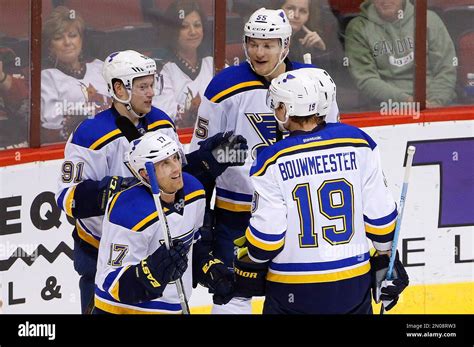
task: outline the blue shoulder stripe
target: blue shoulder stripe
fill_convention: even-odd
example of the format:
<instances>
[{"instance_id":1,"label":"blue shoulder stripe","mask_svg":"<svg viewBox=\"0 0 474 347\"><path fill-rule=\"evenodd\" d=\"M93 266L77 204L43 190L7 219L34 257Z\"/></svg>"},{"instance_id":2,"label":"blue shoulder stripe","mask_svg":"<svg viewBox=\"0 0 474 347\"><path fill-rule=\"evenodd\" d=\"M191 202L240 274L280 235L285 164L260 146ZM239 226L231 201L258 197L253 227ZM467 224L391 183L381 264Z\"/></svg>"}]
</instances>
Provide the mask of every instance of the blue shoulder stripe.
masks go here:
<instances>
[{"instance_id":1,"label":"blue shoulder stripe","mask_svg":"<svg viewBox=\"0 0 474 347\"><path fill-rule=\"evenodd\" d=\"M236 94L253 89L265 89L269 86L262 81L262 78L255 73L247 62L244 62L237 66L232 66L228 67L223 70L213 78L206 89L205 94L206 98L212 102L218 103Z\"/></svg>"},{"instance_id":2,"label":"blue shoulder stripe","mask_svg":"<svg viewBox=\"0 0 474 347\"><path fill-rule=\"evenodd\" d=\"M331 123L326 125L323 129L312 132L305 132L304 134L291 136L271 146L265 148L258 156L251 167L250 176L259 176L265 174L267 168L276 162L278 158L296 153L325 149L341 147L368 147L372 149L376 146L375 142L365 133L360 129L341 123Z\"/></svg>"},{"instance_id":3,"label":"blue shoulder stripe","mask_svg":"<svg viewBox=\"0 0 474 347\"><path fill-rule=\"evenodd\" d=\"M396 219L398 214L397 209L396 207L393 212L392 212L388 215L387 216L376 219L371 219L364 215L363 217L365 222L372 225L376 226L380 226L385 225L391 222L395 219Z\"/></svg>"},{"instance_id":4,"label":"blue shoulder stripe","mask_svg":"<svg viewBox=\"0 0 474 347\"><path fill-rule=\"evenodd\" d=\"M114 197L109 207L109 221L114 224L118 225L131 230L141 224L145 224L150 225L146 222L153 222L157 220L157 215L156 210L152 196L144 185L140 184L129 189L121 192ZM156 214L156 218L149 217L154 213ZM130 206L134 207L132 212Z\"/></svg>"},{"instance_id":5,"label":"blue shoulder stripe","mask_svg":"<svg viewBox=\"0 0 474 347\"><path fill-rule=\"evenodd\" d=\"M194 192L204 190L204 188L200 181L190 174L183 171L182 176L183 174L184 192L185 196L187 196L193 193Z\"/></svg>"},{"instance_id":6,"label":"blue shoulder stripe","mask_svg":"<svg viewBox=\"0 0 474 347\"><path fill-rule=\"evenodd\" d=\"M82 122L74 132L71 142L82 147L89 148L93 150L97 150L102 148L107 144L124 135L116 126L114 113L112 109L108 109L99 113L93 118L87 119Z\"/></svg>"},{"instance_id":7,"label":"blue shoulder stripe","mask_svg":"<svg viewBox=\"0 0 474 347\"><path fill-rule=\"evenodd\" d=\"M355 265L362 263L369 260L370 256L368 252L366 253L347 258L333 261L322 262L306 263L277 263L271 262L269 266L270 269L278 271L292 272L307 271L321 271L338 269Z\"/></svg>"},{"instance_id":8,"label":"blue shoulder stripe","mask_svg":"<svg viewBox=\"0 0 474 347\"><path fill-rule=\"evenodd\" d=\"M175 125L172 119L163 111L157 108L152 106L151 111L144 117L148 120L148 125L147 129L148 131L152 131L165 128L171 128L176 131Z\"/></svg>"}]
</instances>

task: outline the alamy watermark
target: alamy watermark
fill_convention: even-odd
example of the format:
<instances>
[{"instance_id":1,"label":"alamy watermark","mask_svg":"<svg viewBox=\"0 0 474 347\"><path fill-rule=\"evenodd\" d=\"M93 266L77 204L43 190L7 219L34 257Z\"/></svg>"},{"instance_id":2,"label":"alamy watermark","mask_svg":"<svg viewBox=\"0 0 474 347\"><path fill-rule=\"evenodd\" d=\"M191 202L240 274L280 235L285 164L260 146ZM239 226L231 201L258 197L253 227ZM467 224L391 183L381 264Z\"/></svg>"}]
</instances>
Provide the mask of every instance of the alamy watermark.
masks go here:
<instances>
[{"instance_id":1,"label":"alamy watermark","mask_svg":"<svg viewBox=\"0 0 474 347\"><path fill-rule=\"evenodd\" d=\"M384 101L380 103L380 115L387 115L394 116L405 115L412 116L416 119L420 118L420 102L411 102L407 101L405 102L399 101L395 101L389 98L388 101Z\"/></svg>"},{"instance_id":2,"label":"alamy watermark","mask_svg":"<svg viewBox=\"0 0 474 347\"><path fill-rule=\"evenodd\" d=\"M38 244L17 244L11 243L7 241L7 242L0 244L0 259L4 259L12 257L21 258L29 258L34 262L38 257Z\"/></svg>"}]
</instances>

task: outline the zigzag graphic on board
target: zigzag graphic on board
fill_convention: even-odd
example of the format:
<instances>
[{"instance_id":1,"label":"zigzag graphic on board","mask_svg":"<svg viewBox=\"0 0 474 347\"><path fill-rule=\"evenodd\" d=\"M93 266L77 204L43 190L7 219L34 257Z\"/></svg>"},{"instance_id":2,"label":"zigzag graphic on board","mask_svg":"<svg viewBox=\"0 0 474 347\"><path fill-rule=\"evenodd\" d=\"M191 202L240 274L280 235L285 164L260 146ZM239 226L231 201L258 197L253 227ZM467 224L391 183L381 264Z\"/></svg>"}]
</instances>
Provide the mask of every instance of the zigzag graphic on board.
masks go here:
<instances>
[{"instance_id":1,"label":"zigzag graphic on board","mask_svg":"<svg viewBox=\"0 0 474 347\"><path fill-rule=\"evenodd\" d=\"M62 252L72 260L73 258L73 251L65 242L61 242L56 248L52 253L42 245L39 245L35 251L34 250L32 254L28 254L20 247L17 248L8 259L0 260L0 271L7 271L14 264L17 259L22 259L29 267L34 263L36 259L42 256L50 263L53 263L58 257Z\"/></svg>"}]
</instances>

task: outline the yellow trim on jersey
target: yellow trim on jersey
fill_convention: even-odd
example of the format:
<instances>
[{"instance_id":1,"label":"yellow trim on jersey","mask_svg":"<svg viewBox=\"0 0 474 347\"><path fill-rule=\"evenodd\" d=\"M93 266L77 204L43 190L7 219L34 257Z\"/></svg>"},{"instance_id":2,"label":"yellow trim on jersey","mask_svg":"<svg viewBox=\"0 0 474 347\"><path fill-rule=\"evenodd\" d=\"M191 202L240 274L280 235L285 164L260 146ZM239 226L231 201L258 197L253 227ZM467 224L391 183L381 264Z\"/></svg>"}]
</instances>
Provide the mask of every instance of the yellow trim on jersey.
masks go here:
<instances>
[{"instance_id":1,"label":"yellow trim on jersey","mask_svg":"<svg viewBox=\"0 0 474 347\"><path fill-rule=\"evenodd\" d=\"M284 238L280 241L276 243L270 243L272 244L267 243L263 243L263 242L258 240L254 237L250 231L250 228L247 228L245 234L247 241L248 241L254 246L266 251L274 251L280 249L284 244L285 239Z\"/></svg>"},{"instance_id":2,"label":"yellow trim on jersey","mask_svg":"<svg viewBox=\"0 0 474 347\"><path fill-rule=\"evenodd\" d=\"M273 162L277 160L279 156L283 154L303 149L328 145L337 144L342 144L347 143L352 144L361 143L369 145L367 141L363 139L349 138L336 138L338 139L324 140L326 141L315 142L293 146L281 150L265 161L261 168L252 175L254 176L258 176Z\"/></svg>"},{"instance_id":3,"label":"yellow trim on jersey","mask_svg":"<svg viewBox=\"0 0 474 347\"><path fill-rule=\"evenodd\" d=\"M185 201L188 201L198 196L203 195L203 196L205 195L205 191L202 189L200 190L198 190L191 193L185 196Z\"/></svg>"},{"instance_id":4,"label":"yellow trim on jersey","mask_svg":"<svg viewBox=\"0 0 474 347\"><path fill-rule=\"evenodd\" d=\"M155 122L154 122L149 125L148 126L148 130L151 130L159 126L169 124L174 130L175 128L174 126L170 121L166 120L160 120Z\"/></svg>"},{"instance_id":5,"label":"yellow trim on jersey","mask_svg":"<svg viewBox=\"0 0 474 347\"><path fill-rule=\"evenodd\" d=\"M131 228L132 231L137 231L147 223L151 221L152 219L157 218L158 218L158 213L159 212L155 211L143 219L141 221ZM205 191L201 189L193 192L185 196L185 201L188 201L198 196L203 196L205 195ZM163 211L165 213L169 211L169 209L165 207L164 206Z\"/></svg>"},{"instance_id":6,"label":"yellow trim on jersey","mask_svg":"<svg viewBox=\"0 0 474 347\"><path fill-rule=\"evenodd\" d=\"M74 199L75 190L77 186L73 186L67 196L65 206L65 211L68 216L73 217L72 212L72 207Z\"/></svg>"},{"instance_id":7,"label":"yellow trim on jersey","mask_svg":"<svg viewBox=\"0 0 474 347\"><path fill-rule=\"evenodd\" d=\"M155 311L144 311L130 308L126 307L116 306L100 300L100 299L96 294L94 301L95 307L96 307L106 312L114 314L181 314L181 311L169 311L165 312Z\"/></svg>"},{"instance_id":8,"label":"yellow trim on jersey","mask_svg":"<svg viewBox=\"0 0 474 347\"><path fill-rule=\"evenodd\" d=\"M381 235L386 235L394 231L396 225L396 221L393 222L393 223L386 227L382 228L378 228L365 224L365 231L371 234L378 235L383 236Z\"/></svg>"},{"instance_id":9,"label":"yellow trim on jersey","mask_svg":"<svg viewBox=\"0 0 474 347\"><path fill-rule=\"evenodd\" d=\"M97 240L83 229L77 221L76 224L76 225L78 236L83 240L89 244L95 247L95 248L99 248L99 241Z\"/></svg>"},{"instance_id":10,"label":"yellow trim on jersey","mask_svg":"<svg viewBox=\"0 0 474 347\"><path fill-rule=\"evenodd\" d=\"M109 208L108 217L110 220L110 215L115 204L119 196L123 191L122 191L118 193L114 196L113 197L111 202L110 203Z\"/></svg>"},{"instance_id":11,"label":"yellow trim on jersey","mask_svg":"<svg viewBox=\"0 0 474 347\"><path fill-rule=\"evenodd\" d=\"M109 291L110 294L115 300L120 301L119 296L119 281L117 278L116 281L114 285ZM127 265L121 273L122 274L126 272L130 266L131 265Z\"/></svg>"},{"instance_id":12,"label":"yellow trim on jersey","mask_svg":"<svg viewBox=\"0 0 474 347\"><path fill-rule=\"evenodd\" d=\"M119 296L119 281L116 281L115 285L113 286L109 292L110 294L115 300L120 301Z\"/></svg>"},{"instance_id":13,"label":"yellow trim on jersey","mask_svg":"<svg viewBox=\"0 0 474 347\"><path fill-rule=\"evenodd\" d=\"M229 88L219 93L210 99L211 102L215 102L221 98L239 89L240 89L252 86L261 86L265 85L261 82L259 81L249 81L251 82L246 82L240 83Z\"/></svg>"},{"instance_id":14,"label":"yellow trim on jersey","mask_svg":"<svg viewBox=\"0 0 474 347\"><path fill-rule=\"evenodd\" d=\"M108 140L112 137L117 135L121 133L120 129L115 129L117 130L112 131L105 135L100 138L89 147L89 148L93 150L95 149Z\"/></svg>"},{"instance_id":15,"label":"yellow trim on jersey","mask_svg":"<svg viewBox=\"0 0 474 347\"><path fill-rule=\"evenodd\" d=\"M150 221L155 218L158 218L158 213L159 212L155 211L143 219L137 224L133 227L130 229L133 231L137 231L144 225Z\"/></svg>"},{"instance_id":16,"label":"yellow trim on jersey","mask_svg":"<svg viewBox=\"0 0 474 347\"><path fill-rule=\"evenodd\" d=\"M319 283L332 282L339 281L360 276L365 274L370 271L370 263L368 262L361 266L348 270L336 272L320 274L296 275L278 274L270 272L267 275L266 280L274 282L292 284Z\"/></svg>"},{"instance_id":17,"label":"yellow trim on jersey","mask_svg":"<svg viewBox=\"0 0 474 347\"><path fill-rule=\"evenodd\" d=\"M250 212L251 210L251 205L249 204L237 204L222 200L218 199L216 199L216 204L215 202L216 207L230 211L237 212Z\"/></svg>"}]
</instances>

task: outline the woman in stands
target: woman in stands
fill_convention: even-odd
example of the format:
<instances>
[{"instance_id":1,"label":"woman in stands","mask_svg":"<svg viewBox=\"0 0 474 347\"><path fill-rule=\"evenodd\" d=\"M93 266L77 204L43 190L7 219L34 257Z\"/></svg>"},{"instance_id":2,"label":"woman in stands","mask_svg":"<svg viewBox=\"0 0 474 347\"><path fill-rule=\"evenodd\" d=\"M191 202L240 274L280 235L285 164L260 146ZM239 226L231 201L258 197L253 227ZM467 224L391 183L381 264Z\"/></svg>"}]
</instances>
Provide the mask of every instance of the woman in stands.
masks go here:
<instances>
[{"instance_id":1,"label":"woman in stands","mask_svg":"<svg viewBox=\"0 0 474 347\"><path fill-rule=\"evenodd\" d=\"M206 18L197 1L192 0L177 0L172 3L163 16L161 23L160 39L166 40L167 53L163 59L168 62L163 66L161 72L163 79L163 93L154 99L153 104L168 114L175 122L176 126L180 128L193 127L197 116L197 111L201 101L201 97L213 76L213 58L206 50L203 43L205 36L204 23Z\"/></svg>"},{"instance_id":2,"label":"woman in stands","mask_svg":"<svg viewBox=\"0 0 474 347\"><path fill-rule=\"evenodd\" d=\"M292 27L293 33L291 39L289 59L293 61L303 61L303 55L306 53L311 53L314 63L319 66L322 65L328 68L327 63L336 58L333 53L335 53L336 47L339 48L339 54L343 52L337 37L337 33L338 27L336 19L329 11L323 14L321 12L322 1L314 1L313 5L310 0L277 0L277 4L276 8L282 8L286 13Z\"/></svg>"},{"instance_id":3,"label":"woman in stands","mask_svg":"<svg viewBox=\"0 0 474 347\"><path fill-rule=\"evenodd\" d=\"M97 59L86 59L83 53L84 33L85 25L83 20L75 10L60 6L54 9L43 25L43 57L47 58L43 63L43 69L41 75L41 135L43 143L48 143L65 141L78 124L87 117L91 117L109 107L110 99L108 95L106 84L102 76L102 68L103 62Z\"/></svg>"}]
</instances>

